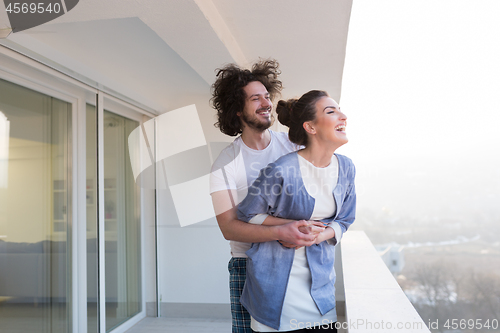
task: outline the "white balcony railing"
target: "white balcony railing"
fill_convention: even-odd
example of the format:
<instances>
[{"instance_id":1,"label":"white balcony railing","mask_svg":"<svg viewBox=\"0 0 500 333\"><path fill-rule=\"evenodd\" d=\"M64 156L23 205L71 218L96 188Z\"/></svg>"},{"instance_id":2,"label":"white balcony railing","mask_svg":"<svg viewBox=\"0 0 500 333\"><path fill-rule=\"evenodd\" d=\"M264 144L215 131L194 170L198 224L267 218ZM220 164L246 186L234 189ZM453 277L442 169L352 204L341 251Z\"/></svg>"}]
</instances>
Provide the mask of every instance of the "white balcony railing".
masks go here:
<instances>
[{"instance_id":1,"label":"white balcony railing","mask_svg":"<svg viewBox=\"0 0 500 333\"><path fill-rule=\"evenodd\" d=\"M404 293L364 232L360 231L349 231L344 236L341 242L340 256L342 268L336 272L341 272L342 276L337 287L340 293L344 291L344 295L338 295L339 300L345 300L345 313L344 330L350 333L359 332L430 332L426 324L421 318Z\"/></svg>"}]
</instances>

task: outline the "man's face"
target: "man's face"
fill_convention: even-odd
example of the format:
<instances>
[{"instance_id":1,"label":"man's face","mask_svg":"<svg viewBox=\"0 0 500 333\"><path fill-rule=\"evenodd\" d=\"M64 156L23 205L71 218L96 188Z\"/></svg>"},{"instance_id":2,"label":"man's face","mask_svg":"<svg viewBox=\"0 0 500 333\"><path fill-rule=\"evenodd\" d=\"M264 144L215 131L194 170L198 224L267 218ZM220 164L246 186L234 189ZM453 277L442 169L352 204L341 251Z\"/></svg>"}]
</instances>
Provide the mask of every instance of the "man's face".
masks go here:
<instances>
[{"instance_id":1,"label":"man's face","mask_svg":"<svg viewBox=\"0 0 500 333\"><path fill-rule=\"evenodd\" d=\"M263 131L271 126L271 117L272 103L270 99L268 91L262 83L258 81L253 81L246 85L243 89L246 93L244 110L238 113L244 125L258 131Z\"/></svg>"}]
</instances>

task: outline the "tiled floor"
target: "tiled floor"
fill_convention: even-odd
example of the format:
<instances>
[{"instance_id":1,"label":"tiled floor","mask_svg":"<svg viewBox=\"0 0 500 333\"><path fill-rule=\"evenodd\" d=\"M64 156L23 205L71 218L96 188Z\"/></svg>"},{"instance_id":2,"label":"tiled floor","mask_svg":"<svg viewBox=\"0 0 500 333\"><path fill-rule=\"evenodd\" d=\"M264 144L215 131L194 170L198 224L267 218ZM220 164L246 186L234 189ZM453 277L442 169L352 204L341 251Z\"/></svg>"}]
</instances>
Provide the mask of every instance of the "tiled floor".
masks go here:
<instances>
[{"instance_id":1,"label":"tiled floor","mask_svg":"<svg viewBox=\"0 0 500 333\"><path fill-rule=\"evenodd\" d=\"M231 320L215 319L180 318L168 318L160 317L162 318L147 317L125 332L127 333L193 333L218 333L231 332Z\"/></svg>"},{"instance_id":2,"label":"tiled floor","mask_svg":"<svg viewBox=\"0 0 500 333\"><path fill-rule=\"evenodd\" d=\"M215 319L175 318L159 318L147 317L126 332L127 333L206 333L227 333L231 332L231 320ZM338 333L345 333L345 330L340 329ZM345 319L339 316L339 321L341 322Z\"/></svg>"}]
</instances>

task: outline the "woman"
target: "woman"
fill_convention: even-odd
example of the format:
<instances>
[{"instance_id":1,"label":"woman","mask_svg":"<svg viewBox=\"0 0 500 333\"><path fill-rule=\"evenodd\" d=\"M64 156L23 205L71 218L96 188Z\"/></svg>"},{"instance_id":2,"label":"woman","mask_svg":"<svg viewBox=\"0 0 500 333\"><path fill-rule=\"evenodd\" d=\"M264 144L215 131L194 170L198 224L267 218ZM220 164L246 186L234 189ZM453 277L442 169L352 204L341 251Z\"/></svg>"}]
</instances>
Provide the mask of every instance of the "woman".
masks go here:
<instances>
[{"instance_id":1,"label":"woman","mask_svg":"<svg viewBox=\"0 0 500 333\"><path fill-rule=\"evenodd\" d=\"M289 128L289 138L294 143L305 146L302 150L284 156L264 168L249 190L247 197L239 204L238 219L252 223L266 223L265 214L295 220L320 220L326 227L318 236L315 245L298 249L286 247L277 242L254 243L248 252L247 278L241 301L252 316L252 330L259 332L294 331L312 327L333 331L336 320L335 299L334 245L339 242L343 234L354 221L356 200L354 183L355 171L353 163L346 157L335 153L336 149L348 142L345 132L346 117L340 110L339 106L326 92L313 90L305 94L297 100L280 101L277 106L278 120Z\"/></svg>"}]
</instances>

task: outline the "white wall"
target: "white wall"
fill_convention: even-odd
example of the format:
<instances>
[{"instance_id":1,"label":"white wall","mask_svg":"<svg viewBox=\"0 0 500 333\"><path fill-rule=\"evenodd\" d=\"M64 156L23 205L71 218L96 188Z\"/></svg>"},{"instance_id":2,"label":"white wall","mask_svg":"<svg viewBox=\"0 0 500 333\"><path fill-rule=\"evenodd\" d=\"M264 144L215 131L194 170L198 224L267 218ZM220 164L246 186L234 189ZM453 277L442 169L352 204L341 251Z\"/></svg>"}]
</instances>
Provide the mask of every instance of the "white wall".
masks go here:
<instances>
[{"instance_id":1,"label":"white wall","mask_svg":"<svg viewBox=\"0 0 500 333\"><path fill-rule=\"evenodd\" d=\"M227 269L227 264L230 258L229 244L223 237L214 218L186 227L181 227L179 221L169 189L162 188L158 190L159 242L159 259L160 277L159 286L162 303L183 303L187 305L194 303L213 304L229 304L229 275ZM214 126L215 120L215 111L209 106L210 92L210 86L175 53L169 55L170 69L175 72L175 76L183 76L182 82L166 78L168 85L175 86L174 93L164 91L170 95L168 107L172 110L195 103L207 144L213 142L229 141L233 139L222 134ZM171 186L172 180L184 178L192 178L197 175L209 175L211 162L207 155L189 154L181 154L168 159L166 166L167 176ZM154 273L154 263L148 256L147 261L147 302L155 302L153 280L150 275ZM151 239L152 227L149 223L146 227L147 239ZM189 123L181 124L177 126L184 128L187 136L190 132ZM191 198L186 196L185 200L196 209L196 203L191 203ZM166 144L176 145L178 142L170 142ZM201 147L201 151L206 151L206 147ZM181 96L177 91L184 91ZM149 248L152 244L144 244ZM179 173L179 164L182 168Z\"/></svg>"},{"instance_id":2,"label":"white wall","mask_svg":"<svg viewBox=\"0 0 500 333\"><path fill-rule=\"evenodd\" d=\"M214 217L193 225L181 227L169 189L159 189L158 195L159 199L160 285L161 303L208 303L229 304L229 277L227 266L230 256L229 244L223 237L218 227ZM201 147L191 153L180 154L169 159L165 165L169 185L183 178L187 179L210 174L211 161L206 153L208 147ZM192 104L196 105L207 143L233 140L221 134L213 125L215 121L214 112L209 106L210 93L208 84L204 84L203 91L193 91L193 95L178 99L178 105L182 106ZM197 202L193 202L191 197L186 197L187 204L192 206L193 211L197 209ZM189 124L179 124L185 127L189 136ZM198 76L192 80L201 80ZM205 197L210 198L207 192Z\"/></svg>"}]
</instances>

